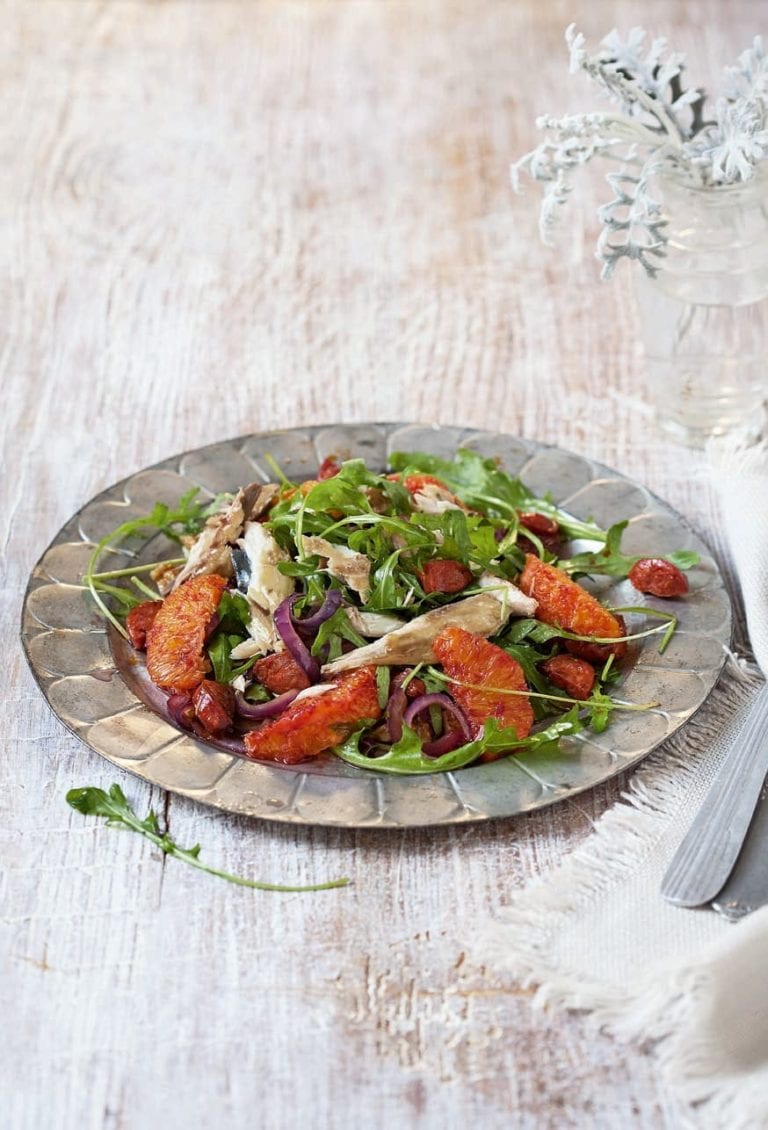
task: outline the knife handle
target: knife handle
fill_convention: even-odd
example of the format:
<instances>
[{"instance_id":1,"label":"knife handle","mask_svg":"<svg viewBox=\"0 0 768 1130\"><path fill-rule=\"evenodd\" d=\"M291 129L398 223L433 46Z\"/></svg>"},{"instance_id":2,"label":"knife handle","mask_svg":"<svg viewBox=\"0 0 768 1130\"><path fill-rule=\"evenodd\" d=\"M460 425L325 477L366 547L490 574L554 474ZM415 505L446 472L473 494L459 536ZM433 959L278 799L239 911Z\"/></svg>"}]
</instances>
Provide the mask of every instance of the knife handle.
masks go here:
<instances>
[{"instance_id":1,"label":"knife handle","mask_svg":"<svg viewBox=\"0 0 768 1130\"><path fill-rule=\"evenodd\" d=\"M674 904L685 907L700 906L714 899L724 886L735 864L748 829L768 771L768 687L763 687L750 709L746 721L729 751L691 828L681 843L663 880L661 890L663 897Z\"/></svg>"}]
</instances>

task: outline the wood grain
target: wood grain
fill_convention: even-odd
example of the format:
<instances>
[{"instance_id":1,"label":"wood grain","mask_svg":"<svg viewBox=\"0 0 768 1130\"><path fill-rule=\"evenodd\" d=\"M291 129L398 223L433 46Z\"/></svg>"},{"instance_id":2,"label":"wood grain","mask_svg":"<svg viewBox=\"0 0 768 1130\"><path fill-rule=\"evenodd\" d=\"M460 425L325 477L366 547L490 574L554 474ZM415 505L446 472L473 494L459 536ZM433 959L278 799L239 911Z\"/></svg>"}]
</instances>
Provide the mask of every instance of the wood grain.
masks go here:
<instances>
[{"instance_id":1,"label":"wood grain","mask_svg":"<svg viewBox=\"0 0 768 1130\"><path fill-rule=\"evenodd\" d=\"M2 1066L3 1122L14 1130L169 1127L378 1127L675 1128L681 1119L648 1057L615 1046L575 1017L532 1011L529 995L466 957L474 933L525 883L553 867L621 793L622 779L537 815L478 827L383 834L283 827L229 818L123 779L137 806L158 805L180 843L200 841L210 862L270 880L312 881L348 873L352 888L315 895L267 895L228 887L159 857L147 844L71 814L62 798L72 785L109 783L116 775L62 728L37 692L14 640L25 579L50 537L93 493L146 464L180 450L251 430L333 420L412 419L493 427L569 447L620 468L665 496L720 551L715 504L701 462L657 434L646 412L630 276L601 285L593 255L595 191L575 200L560 251L538 245L535 193L510 194L508 162L535 143L535 114L588 105L587 93L567 72L562 28L575 18L592 37L648 19L695 58L707 79L752 39L759 6L746 0L607 2L328 0L293 2L36 0L7 6L0 46L0 307L2 628L8 642L2 760Z\"/></svg>"}]
</instances>

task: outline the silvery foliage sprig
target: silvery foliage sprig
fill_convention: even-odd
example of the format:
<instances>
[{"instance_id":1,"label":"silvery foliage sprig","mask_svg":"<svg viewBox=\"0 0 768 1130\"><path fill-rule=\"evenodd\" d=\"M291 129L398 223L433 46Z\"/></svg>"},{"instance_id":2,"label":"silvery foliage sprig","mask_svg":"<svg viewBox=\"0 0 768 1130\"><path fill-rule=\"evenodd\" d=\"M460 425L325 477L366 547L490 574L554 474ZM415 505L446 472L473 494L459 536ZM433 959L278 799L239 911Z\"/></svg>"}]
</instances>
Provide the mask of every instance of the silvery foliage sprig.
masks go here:
<instances>
[{"instance_id":1,"label":"silvery foliage sprig","mask_svg":"<svg viewBox=\"0 0 768 1130\"><path fill-rule=\"evenodd\" d=\"M542 239L550 244L555 220L571 192L574 170L599 156L617 162L617 170L606 175L614 197L597 211L602 227L596 255L603 263L602 277L609 278L621 258L639 261L651 277L658 272L658 260L665 255L665 225L661 207L651 191L651 180L661 171L673 169L693 186L706 187L749 181L760 162L768 158L768 58L759 35L733 66L726 69L724 91L710 118L704 118L705 93L702 88L683 89L684 55L668 51L665 38L656 38L646 47L646 32L637 26L624 42L615 30L605 37L594 55L588 54L585 37L572 24L566 31L571 73L585 72L619 108L619 112L582 113L563 117L541 116L535 123L548 134L542 143L512 166L512 181L518 191L522 171L546 184L539 217Z\"/></svg>"}]
</instances>

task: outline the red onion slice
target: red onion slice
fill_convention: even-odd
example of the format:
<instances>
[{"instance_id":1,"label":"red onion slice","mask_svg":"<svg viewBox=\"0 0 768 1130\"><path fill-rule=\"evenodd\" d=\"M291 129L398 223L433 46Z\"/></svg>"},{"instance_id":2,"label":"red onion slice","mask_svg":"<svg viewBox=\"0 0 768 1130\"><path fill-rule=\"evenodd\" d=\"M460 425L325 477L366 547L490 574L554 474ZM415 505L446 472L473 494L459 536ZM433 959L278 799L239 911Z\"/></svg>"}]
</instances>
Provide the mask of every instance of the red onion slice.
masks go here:
<instances>
[{"instance_id":1,"label":"red onion slice","mask_svg":"<svg viewBox=\"0 0 768 1130\"><path fill-rule=\"evenodd\" d=\"M208 731L196 718L191 696L185 693L177 693L169 696L165 703L165 712L171 722L184 732L208 744L225 751L245 756L246 752L243 739L237 735L214 734Z\"/></svg>"},{"instance_id":2,"label":"red onion slice","mask_svg":"<svg viewBox=\"0 0 768 1130\"><path fill-rule=\"evenodd\" d=\"M340 589L330 589L326 594L324 601L319 610L310 616L298 618L293 615L293 606L300 598L296 596L291 598L291 617L294 627L304 630L315 631L341 607L343 598Z\"/></svg>"},{"instance_id":3,"label":"red onion slice","mask_svg":"<svg viewBox=\"0 0 768 1130\"><path fill-rule=\"evenodd\" d=\"M402 736L404 713L408 704L408 699L405 691L402 686L402 677L399 682L395 681L392 687L388 700L385 713L388 740L393 743L399 741Z\"/></svg>"},{"instance_id":4,"label":"red onion slice","mask_svg":"<svg viewBox=\"0 0 768 1130\"><path fill-rule=\"evenodd\" d=\"M447 694L441 693L421 694L409 704L403 715L403 721L405 725L411 726L414 719L423 711L432 706L438 706L455 718L459 725L465 741L471 741L473 736L470 725L463 711Z\"/></svg>"},{"instance_id":5,"label":"red onion slice","mask_svg":"<svg viewBox=\"0 0 768 1130\"><path fill-rule=\"evenodd\" d=\"M239 735L212 734L204 729L195 717L191 696L185 693L167 695L148 680L142 680L140 698L152 710L182 731L212 747L241 756L248 756L243 740Z\"/></svg>"},{"instance_id":6,"label":"red onion slice","mask_svg":"<svg viewBox=\"0 0 768 1130\"><path fill-rule=\"evenodd\" d=\"M287 649L302 669L311 683L316 683L320 677L320 664L310 653L296 631L292 615L293 604L300 598L296 596L292 596L283 601L274 612L274 623Z\"/></svg>"},{"instance_id":7,"label":"red onion slice","mask_svg":"<svg viewBox=\"0 0 768 1130\"><path fill-rule=\"evenodd\" d=\"M176 693L169 696L165 704L169 716L176 725L189 730L196 718L191 696L186 693Z\"/></svg>"},{"instance_id":8,"label":"red onion slice","mask_svg":"<svg viewBox=\"0 0 768 1130\"><path fill-rule=\"evenodd\" d=\"M197 736L209 744L223 751L233 753L240 756L247 757L248 755L243 739L237 736L215 735L206 734Z\"/></svg>"},{"instance_id":9,"label":"red onion slice","mask_svg":"<svg viewBox=\"0 0 768 1130\"><path fill-rule=\"evenodd\" d=\"M256 703L250 703L240 691L236 692L236 710L237 714L250 720L261 720L273 717L282 713L299 694L299 690L290 690L266 702Z\"/></svg>"},{"instance_id":10,"label":"red onion slice","mask_svg":"<svg viewBox=\"0 0 768 1130\"><path fill-rule=\"evenodd\" d=\"M450 752L457 748L465 743L465 738L459 730L447 731L439 738L422 746L422 752L425 756L432 757L438 757Z\"/></svg>"}]
</instances>

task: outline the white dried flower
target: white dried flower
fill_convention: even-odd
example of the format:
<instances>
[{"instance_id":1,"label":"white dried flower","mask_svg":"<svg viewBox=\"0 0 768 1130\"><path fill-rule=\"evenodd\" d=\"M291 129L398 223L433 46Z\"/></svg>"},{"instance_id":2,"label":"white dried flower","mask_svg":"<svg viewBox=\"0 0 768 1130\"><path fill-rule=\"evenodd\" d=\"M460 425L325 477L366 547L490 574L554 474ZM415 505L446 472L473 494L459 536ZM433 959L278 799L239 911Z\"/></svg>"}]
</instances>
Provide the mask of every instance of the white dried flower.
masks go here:
<instances>
[{"instance_id":1,"label":"white dried flower","mask_svg":"<svg viewBox=\"0 0 768 1130\"><path fill-rule=\"evenodd\" d=\"M570 73L575 74L582 66L587 57L585 46L586 41L585 36L581 33L577 32L575 24L572 23L566 30L565 37L570 53Z\"/></svg>"},{"instance_id":2,"label":"white dried flower","mask_svg":"<svg viewBox=\"0 0 768 1130\"><path fill-rule=\"evenodd\" d=\"M584 114L568 115L558 118L547 115L538 116L535 123L538 129L547 130L561 134L568 134L578 136L584 136L597 133L604 129L610 117L607 113L586 113Z\"/></svg>"},{"instance_id":3,"label":"white dried flower","mask_svg":"<svg viewBox=\"0 0 768 1130\"><path fill-rule=\"evenodd\" d=\"M714 122L704 120L705 92L700 88L683 89L684 55L668 51L666 39L654 38L647 47L647 34L640 26L631 29L625 40L614 30L603 39L595 55L588 54L585 37L572 23L565 32L572 73L583 71L619 106L619 113L587 113L557 117L543 114L535 124L547 134L546 140L512 166L512 180L517 190L522 172L546 184L540 215L541 237L550 242L558 213L570 195L573 170L598 156L619 161L621 171L607 176L615 196L598 212L603 228L597 251L607 278L621 257L636 260L652 275L657 271L656 259L664 254L665 237L661 209L648 188L651 176L670 167L699 187L748 181L768 155L768 58L759 35L726 73L725 94L717 105Z\"/></svg>"},{"instance_id":4,"label":"white dried flower","mask_svg":"<svg viewBox=\"0 0 768 1130\"><path fill-rule=\"evenodd\" d=\"M721 183L732 183L739 180L747 180L752 176L755 167L765 156L768 151L768 129L764 128L766 123L752 108L739 103L730 103L722 99L717 105L717 129L714 135L720 141L708 150L714 180Z\"/></svg>"},{"instance_id":5,"label":"white dried flower","mask_svg":"<svg viewBox=\"0 0 768 1130\"><path fill-rule=\"evenodd\" d=\"M761 36L756 36L751 47L747 49L740 55L736 65L725 69L726 78L724 92L726 99L733 102L742 99L750 100L768 97L768 60Z\"/></svg>"}]
</instances>

